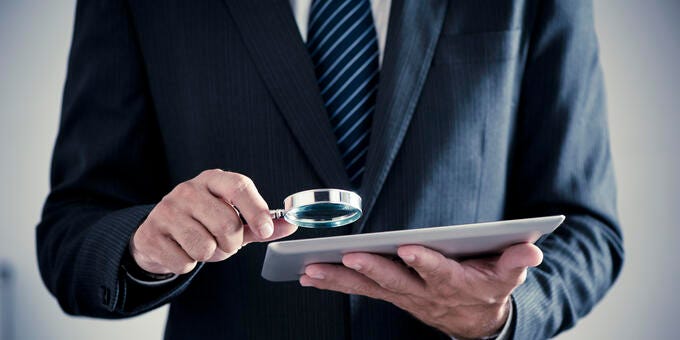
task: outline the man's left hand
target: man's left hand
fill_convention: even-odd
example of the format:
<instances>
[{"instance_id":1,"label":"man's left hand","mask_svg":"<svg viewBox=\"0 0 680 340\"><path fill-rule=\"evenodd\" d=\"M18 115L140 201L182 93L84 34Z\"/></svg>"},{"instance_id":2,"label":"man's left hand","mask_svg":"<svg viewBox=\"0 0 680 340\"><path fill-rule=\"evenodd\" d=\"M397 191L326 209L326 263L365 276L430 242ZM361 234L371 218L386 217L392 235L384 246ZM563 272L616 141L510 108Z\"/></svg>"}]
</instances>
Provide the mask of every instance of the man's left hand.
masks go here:
<instances>
[{"instance_id":1,"label":"man's left hand","mask_svg":"<svg viewBox=\"0 0 680 340\"><path fill-rule=\"evenodd\" d=\"M399 247L398 254L406 265L379 255L364 253L353 253L345 255L342 260L343 265L325 264L313 264L306 267L305 273L298 279L301 285L350 294L354 294L387 301L410 313L423 322L457 338L479 338L497 333L507 321L511 292L526 280L527 268L539 265L542 261L542 253L538 247L527 243L508 247L498 256L491 258L479 258L461 261L450 260L438 252L421 246L411 245Z\"/></svg>"}]
</instances>

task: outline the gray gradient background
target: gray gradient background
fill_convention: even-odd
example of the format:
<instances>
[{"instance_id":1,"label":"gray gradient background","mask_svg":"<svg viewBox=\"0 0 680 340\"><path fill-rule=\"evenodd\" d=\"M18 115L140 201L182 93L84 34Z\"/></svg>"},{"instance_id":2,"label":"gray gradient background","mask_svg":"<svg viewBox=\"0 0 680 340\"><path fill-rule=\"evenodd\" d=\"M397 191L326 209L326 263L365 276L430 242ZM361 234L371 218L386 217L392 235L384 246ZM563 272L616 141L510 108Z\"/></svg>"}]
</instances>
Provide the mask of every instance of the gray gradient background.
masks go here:
<instances>
[{"instance_id":1,"label":"gray gradient background","mask_svg":"<svg viewBox=\"0 0 680 340\"><path fill-rule=\"evenodd\" d=\"M676 321L680 295L675 290L680 274L677 220L680 216L680 157L677 129L680 124L678 109L680 102L680 25L677 21L680 3L672 0L595 0L596 20L608 93L610 129L619 189L619 208L624 230L627 259L621 278L602 303L573 329L558 338L563 339L673 339L680 330ZM62 90L72 27L75 1L0 0L0 261L11 262L15 269L14 295L14 332L17 339L76 339L161 338L167 307L139 317L120 321L106 321L66 316L44 287L39 277L35 258L34 227L38 220L42 202L48 190L48 172L52 146L56 134Z\"/></svg>"}]
</instances>

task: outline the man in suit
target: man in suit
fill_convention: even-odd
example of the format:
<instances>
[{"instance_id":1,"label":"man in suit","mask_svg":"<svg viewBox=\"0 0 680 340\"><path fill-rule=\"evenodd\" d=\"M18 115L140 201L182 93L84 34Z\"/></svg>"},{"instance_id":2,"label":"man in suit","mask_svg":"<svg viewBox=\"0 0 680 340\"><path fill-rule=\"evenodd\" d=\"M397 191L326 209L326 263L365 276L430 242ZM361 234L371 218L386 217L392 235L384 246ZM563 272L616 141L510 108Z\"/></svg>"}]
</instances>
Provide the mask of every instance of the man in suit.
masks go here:
<instances>
[{"instance_id":1,"label":"man in suit","mask_svg":"<svg viewBox=\"0 0 680 340\"><path fill-rule=\"evenodd\" d=\"M571 327L599 301L618 276L623 260L622 239L616 216L615 189L607 131L604 93L590 1L558 1L358 0L354 1L218 0L192 2L164 1L82 0L78 5L60 128L54 152L52 186L37 233L39 265L45 283L67 313L106 318L134 316L170 302L166 338L333 339L491 338L537 339L551 337ZM271 283L259 277L267 241L287 236L302 238L538 216L567 214L565 225L536 245L522 244L508 248L497 258L454 261L424 247L410 246L398 249L403 265L372 254L348 254L341 265L310 265L297 283ZM349 226L327 230L307 230L270 218L267 211L290 193L323 186L356 190L364 199L364 218ZM248 223L243 225L234 206Z\"/></svg>"}]
</instances>

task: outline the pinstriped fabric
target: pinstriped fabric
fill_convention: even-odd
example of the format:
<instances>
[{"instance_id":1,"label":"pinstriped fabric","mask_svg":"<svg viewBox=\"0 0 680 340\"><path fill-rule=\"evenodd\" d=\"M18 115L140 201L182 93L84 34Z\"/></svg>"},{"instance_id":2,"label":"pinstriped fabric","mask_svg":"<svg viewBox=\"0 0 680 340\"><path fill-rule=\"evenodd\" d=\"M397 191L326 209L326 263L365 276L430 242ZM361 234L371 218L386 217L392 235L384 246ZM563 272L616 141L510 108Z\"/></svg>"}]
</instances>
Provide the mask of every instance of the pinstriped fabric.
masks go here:
<instances>
[{"instance_id":1,"label":"pinstriped fabric","mask_svg":"<svg viewBox=\"0 0 680 340\"><path fill-rule=\"evenodd\" d=\"M310 10L307 46L314 65L322 97L326 106L348 176L353 186L358 187L363 176L372 120L375 109L375 101L379 76L379 53L376 33L371 12L370 2L366 0L339 1L315 0Z\"/></svg>"}]
</instances>

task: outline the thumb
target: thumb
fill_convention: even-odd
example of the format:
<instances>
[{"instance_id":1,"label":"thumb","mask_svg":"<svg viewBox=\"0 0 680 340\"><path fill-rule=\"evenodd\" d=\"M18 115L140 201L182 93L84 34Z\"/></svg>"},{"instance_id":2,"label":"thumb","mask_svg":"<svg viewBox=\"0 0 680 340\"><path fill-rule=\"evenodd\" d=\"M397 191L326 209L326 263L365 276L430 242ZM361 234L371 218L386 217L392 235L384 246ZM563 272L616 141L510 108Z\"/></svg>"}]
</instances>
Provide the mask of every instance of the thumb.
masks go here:
<instances>
[{"instance_id":1,"label":"thumb","mask_svg":"<svg viewBox=\"0 0 680 340\"><path fill-rule=\"evenodd\" d=\"M244 233L243 244L244 246L251 242L264 242L271 241L282 238L288 236L292 234L297 230L297 226L289 223L282 218L272 220L274 221L274 231L272 235L266 239L262 239L251 231L250 228L244 228Z\"/></svg>"},{"instance_id":2,"label":"thumb","mask_svg":"<svg viewBox=\"0 0 680 340\"><path fill-rule=\"evenodd\" d=\"M543 261L543 253L538 247L530 243L524 243L511 246L504 250L496 264L498 274L501 280L512 282L523 282L527 267L536 267Z\"/></svg>"},{"instance_id":3,"label":"thumb","mask_svg":"<svg viewBox=\"0 0 680 340\"><path fill-rule=\"evenodd\" d=\"M296 231L298 227L287 222L283 219L274 219L274 231L272 235L266 239L262 239L258 236L254 234L250 228L244 228L243 233L244 233L242 247L251 242L265 242L274 240L288 236ZM205 262L217 262L222 261L230 257L236 253L226 253L217 248L212 258Z\"/></svg>"}]
</instances>

